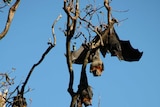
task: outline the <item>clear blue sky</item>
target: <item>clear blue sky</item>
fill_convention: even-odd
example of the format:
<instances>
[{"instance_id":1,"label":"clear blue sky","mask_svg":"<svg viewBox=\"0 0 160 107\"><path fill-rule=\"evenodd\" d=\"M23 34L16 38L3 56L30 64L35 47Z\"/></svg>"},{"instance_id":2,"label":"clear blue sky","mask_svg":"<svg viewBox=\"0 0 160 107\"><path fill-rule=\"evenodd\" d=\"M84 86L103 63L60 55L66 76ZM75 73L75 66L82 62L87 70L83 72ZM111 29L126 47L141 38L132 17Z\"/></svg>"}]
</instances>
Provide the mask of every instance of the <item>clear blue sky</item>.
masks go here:
<instances>
[{"instance_id":1,"label":"clear blue sky","mask_svg":"<svg viewBox=\"0 0 160 107\"><path fill-rule=\"evenodd\" d=\"M56 25L55 31L57 38L57 43L56 47L52 49L45 59L34 71L27 86L35 90L24 95L28 100L32 99L31 106L28 101L29 107L64 107L69 107L71 98L67 91L69 78L68 70L66 65L65 50L65 38L63 33L59 30L60 26L64 30L66 21L66 16L62 9L63 5L63 0L50 0L46 1L32 0L22 0L17 10L13 21L9 31L5 38L0 41L0 72L6 72L11 71L12 67L16 68L16 72L11 75L16 78L16 85L23 81L33 64L37 62L47 47L48 38L52 37L51 26L55 18L61 13L63 17ZM124 0L118 1L114 0L111 4L114 10L129 10L128 12L124 13L113 12L113 16L120 20L127 18L129 19L119 24L121 26L115 26L117 32L120 38L124 40L129 40L134 48L138 48L139 50L145 52L139 62L131 62L120 61L115 57L110 57L110 55L102 59L105 65L105 69L101 77L94 77L89 71L89 67L87 68L87 72L89 83L93 88L94 95L93 98L93 107L98 107L98 100L100 97L100 107L160 107L160 50L159 45L160 33L159 29L160 19L159 7L160 1L156 0L149 1L143 0ZM75 75L74 89L76 92L79 81L80 71L80 66L74 65ZM6 8L3 13L0 13L0 29L2 32L6 19L6 13L8 8ZM103 5L103 0L96 0L97 4Z\"/></svg>"}]
</instances>

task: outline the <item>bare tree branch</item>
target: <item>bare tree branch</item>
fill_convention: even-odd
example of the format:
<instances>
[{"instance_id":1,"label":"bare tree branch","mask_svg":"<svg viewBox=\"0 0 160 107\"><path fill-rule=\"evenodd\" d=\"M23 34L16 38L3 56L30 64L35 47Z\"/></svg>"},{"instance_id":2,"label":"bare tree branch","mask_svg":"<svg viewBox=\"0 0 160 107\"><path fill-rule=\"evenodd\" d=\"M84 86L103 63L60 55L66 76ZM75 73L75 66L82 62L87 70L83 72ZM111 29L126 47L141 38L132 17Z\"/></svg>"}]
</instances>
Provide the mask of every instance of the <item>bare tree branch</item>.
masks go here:
<instances>
[{"instance_id":1,"label":"bare tree branch","mask_svg":"<svg viewBox=\"0 0 160 107\"><path fill-rule=\"evenodd\" d=\"M53 23L52 28L52 33L54 41L52 44L54 45L52 46L56 45L56 37L54 28L55 24L59 21L62 16L61 13Z\"/></svg>"},{"instance_id":2,"label":"bare tree branch","mask_svg":"<svg viewBox=\"0 0 160 107\"><path fill-rule=\"evenodd\" d=\"M108 18L107 16L108 20L108 24L110 25L111 17L111 7L109 5L109 1L108 0L104 0L104 5L108 12Z\"/></svg>"},{"instance_id":3,"label":"bare tree branch","mask_svg":"<svg viewBox=\"0 0 160 107\"><path fill-rule=\"evenodd\" d=\"M52 31L54 42L53 43L49 43L50 46L49 46L43 54L41 58L37 63L33 65L29 72L29 73L26 78L25 82L24 82L20 92L22 95L23 96L25 88L26 85L32 73L36 66L37 66L43 61L45 57L55 45L56 43L56 39L54 38L56 38L54 30L54 27L56 23L62 16L60 14L54 22L52 26Z\"/></svg>"},{"instance_id":4,"label":"bare tree branch","mask_svg":"<svg viewBox=\"0 0 160 107\"><path fill-rule=\"evenodd\" d=\"M10 27L12 21L17 8L18 8L20 1L21 0L16 0L15 4L11 7L8 14L8 18L4 29L0 34L0 40L1 38L2 40L3 36L4 38L7 33Z\"/></svg>"},{"instance_id":5,"label":"bare tree branch","mask_svg":"<svg viewBox=\"0 0 160 107\"><path fill-rule=\"evenodd\" d=\"M63 8L67 16L67 20L66 33L65 32L66 38L66 56L68 69L70 77L68 91L72 97L73 96L74 96L73 88L74 74L72 66L71 56L70 49L71 51L70 46L71 46L70 43L71 45L70 41L71 39L74 35L76 29L77 19L79 16L79 0L67 0L69 1L65 0L64 1L64 6ZM74 3L76 4L75 7L75 9L73 9L74 7ZM71 12L74 15L72 16L71 17ZM72 107L72 105L70 106Z\"/></svg>"}]
</instances>

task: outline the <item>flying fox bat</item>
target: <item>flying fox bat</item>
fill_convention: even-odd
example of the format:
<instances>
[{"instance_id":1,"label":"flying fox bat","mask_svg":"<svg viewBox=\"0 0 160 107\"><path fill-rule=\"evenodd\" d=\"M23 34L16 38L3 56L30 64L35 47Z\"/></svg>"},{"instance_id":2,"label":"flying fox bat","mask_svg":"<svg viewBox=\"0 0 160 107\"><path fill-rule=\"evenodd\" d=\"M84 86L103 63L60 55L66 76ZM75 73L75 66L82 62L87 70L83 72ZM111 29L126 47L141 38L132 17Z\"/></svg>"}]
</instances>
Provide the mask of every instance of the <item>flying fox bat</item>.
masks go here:
<instances>
[{"instance_id":1,"label":"flying fox bat","mask_svg":"<svg viewBox=\"0 0 160 107\"><path fill-rule=\"evenodd\" d=\"M98 48L96 52L98 53L94 55L92 61L90 65L90 72L93 73L94 76L101 76L102 71L103 73L104 67L103 62L101 61L99 53L100 53L99 50Z\"/></svg>"},{"instance_id":2,"label":"flying fox bat","mask_svg":"<svg viewBox=\"0 0 160 107\"><path fill-rule=\"evenodd\" d=\"M102 73L104 69L104 67L103 63L100 58L100 53L99 49L94 49L93 51L92 49L88 58L88 63L92 63L90 65L90 72L93 73L94 76L100 76ZM76 64L83 64L85 58L87 53L87 51L89 51L86 45L82 44L81 46L77 51L73 51L71 52L72 62Z\"/></svg>"},{"instance_id":3,"label":"flying fox bat","mask_svg":"<svg viewBox=\"0 0 160 107\"><path fill-rule=\"evenodd\" d=\"M130 41L128 41L120 40L117 33L116 32L113 25L118 22L117 20L113 18L111 21L110 25L106 26L106 27L103 31L99 31L99 32L101 35L102 36L97 35L91 42L93 43L95 48L100 48L101 54L102 52L103 57L105 57L106 53L109 52L111 53L111 56L117 56L120 60L131 61L139 61L139 60L141 57L143 53L144 52L141 52L137 49L135 49L131 46ZM101 43L102 41L104 45L102 47Z\"/></svg>"},{"instance_id":4,"label":"flying fox bat","mask_svg":"<svg viewBox=\"0 0 160 107\"><path fill-rule=\"evenodd\" d=\"M84 88L81 93L81 95L80 93L81 97L82 103L86 106L84 107L91 105L92 105L92 100L93 94L92 89L89 85L88 87Z\"/></svg>"},{"instance_id":5,"label":"flying fox bat","mask_svg":"<svg viewBox=\"0 0 160 107\"><path fill-rule=\"evenodd\" d=\"M111 56L117 56L120 60L129 61L139 61L143 53L144 52L141 52L137 49L135 49L131 46L130 41L126 41L122 40L119 39L118 35L115 30L113 24L117 22L115 19L112 19L112 22L110 26L106 26L108 27L104 30L98 32L102 35L101 36L97 35L91 42L92 45L93 43L92 50L94 50L90 53L95 53L97 49L101 49L100 50L104 58L106 54L108 52L112 53L111 54ZM77 64L83 64L83 62L85 58L86 54L88 50L85 45L82 45L78 50L71 53L72 59L73 62ZM93 58L93 57L91 54L89 58L88 57L88 62L92 62ZM102 47L101 43L102 41L104 45Z\"/></svg>"},{"instance_id":6,"label":"flying fox bat","mask_svg":"<svg viewBox=\"0 0 160 107\"><path fill-rule=\"evenodd\" d=\"M92 101L93 93L91 86L88 85L88 81L86 71L85 69L82 69L81 74L79 87L78 85L78 92L80 95L80 97L81 103L85 105L85 107L91 105L92 105Z\"/></svg>"},{"instance_id":7,"label":"flying fox bat","mask_svg":"<svg viewBox=\"0 0 160 107\"><path fill-rule=\"evenodd\" d=\"M109 33L105 33L101 36L105 36L103 37L102 38L104 43L104 47L103 45L100 49L103 56L105 57L106 53L109 52L111 53L111 56L117 56L120 60L131 61L139 61L139 60L141 57L143 53L144 52L139 52L139 50L138 49L134 49L131 45L129 39L128 41L120 40L114 28L112 29L112 33L108 34ZM103 39L104 38L106 39Z\"/></svg>"}]
</instances>

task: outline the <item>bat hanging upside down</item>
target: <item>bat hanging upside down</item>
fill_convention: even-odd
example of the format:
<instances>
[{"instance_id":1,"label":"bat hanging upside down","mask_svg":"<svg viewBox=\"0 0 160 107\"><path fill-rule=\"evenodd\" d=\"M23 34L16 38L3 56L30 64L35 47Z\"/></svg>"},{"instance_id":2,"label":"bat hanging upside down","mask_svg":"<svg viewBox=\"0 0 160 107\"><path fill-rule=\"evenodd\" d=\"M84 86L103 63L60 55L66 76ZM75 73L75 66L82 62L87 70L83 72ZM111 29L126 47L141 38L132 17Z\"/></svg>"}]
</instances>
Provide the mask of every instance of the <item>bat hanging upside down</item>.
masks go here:
<instances>
[{"instance_id":1,"label":"bat hanging upside down","mask_svg":"<svg viewBox=\"0 0 160 107\"><path fill-rule=\"evenodd\" d=\"M104 69L104 67L103 63L100 58L100 53L99 49L94 49L90 51L90 54L88 58L88 63L92 63L90 65L90 72L93 73L94 76L100 76L102 73ZM71 52L72 62L76 64L83 64L85 58L88 51L88 46L84 44L82 44L80 48L76 51L73 51Z\"/></svg>"},{"instance_id":2,"label":"bat hanging upside down","mask_svg":"<svg viewBox=\"0 0 160 107\"><path fill-rule=\"evenodd\" d=\"M120 40L117 33L116 32L113 26L109 27L111 28L108 28L101 32L101 37L104 44L104 46L102 46L100 45L100 41L99 36L96 36L93 40L97 46L98 47L99 47L101 52L104 58L107 52L111 53L111 56L117 56L120 60L129 61L127 62L135 61L139 61L143 53L144 52L140 52L138 49L134 49L131 45L129 40ZM116 22L113 18L113 25Z\"/></svg>"},{"instance_id":3,"label":"bat hanging upside down","mask_svg":"<svg viewBox=\"0 0 160 107\"><path fill-rule=\"evenodd\" d=\"M100 76L103 70L104 70L104 66L102 61L101 61L99 53L101 52L104 58L106 55L106 53L110 53L112 57L113 56L117 56L120 60L122 60L130 62L135 61L139 61L142 56L143 52L141 52L137 49L134 49L131 45L129 40L123 41L125 40L120 40L113 26L109 27L111 28L107 28L103 31L99 32L101 35L101 40L99 35L96 35L94 39L89 43L94 45L93 46L93 47L88 58L88 63L91 63L90 70L90 72L92 72L94 76ZM89 48L88 44L82 44L78 50L74 51L71 52L72 62L76 64L83 64L84 60L89 49L88 46ZM102 41L104 45L102 47L101 43ZM114 21L113 19L112 21ZM100 52L99 51L100 49Z\"/></svg>"},{"instance_id":4,"label":"bat hanging upside down","mask_svg":"<svg viewBox=\"0 0 160 107\"><path fill-rule=\"evenodd\" d=\"M97 52L96 56L95 54L90 65L90 72L93 73L94 76L101 76L102 72L103 72L104 68L103 62L101 61L99 53L100 53L98 49Z\"/></svg>"},{"instance_id":5,"label":"bat hanging upside down","mask_svg":"<svg viewBox=\"0 0 160 107\"><path fill-rule=\"evenodd\" d=\"M92 105L92 99L93 95L92 88L89 86L83 89L82 90L80 96L81 94L81 102L86 106L84 107L91 105Z\"/></svg>"}]
</instances>

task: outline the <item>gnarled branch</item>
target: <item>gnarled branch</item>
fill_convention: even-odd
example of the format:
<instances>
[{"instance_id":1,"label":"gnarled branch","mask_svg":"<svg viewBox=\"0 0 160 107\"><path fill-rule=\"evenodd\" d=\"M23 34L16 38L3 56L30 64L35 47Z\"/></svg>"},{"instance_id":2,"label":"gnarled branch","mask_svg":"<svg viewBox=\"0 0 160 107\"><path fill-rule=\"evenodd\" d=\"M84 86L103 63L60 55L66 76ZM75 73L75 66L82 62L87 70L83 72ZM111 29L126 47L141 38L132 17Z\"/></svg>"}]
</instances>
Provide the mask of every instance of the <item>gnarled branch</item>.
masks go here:
<instances>
[{"instance_id":1,"label":"gnarled branch","mask_svg":"<svg viewBox=\"0 0 160 107\"><path fill-rule=\"evenodd\" d=\"M70 41L72 38L74 34L76 29L77 19L79 16L79 0L73 1L75 0L64 0L64 6L63 8L67 16L67 23L65 37L66 35L66 56L68 69L70 77L68 91L72 97L73 95L74 97L74 93L72 88L73 86L74 77L74 73L73 71L71 58L70 47ZM73 9L74 7L74 3L76 4L75 7L75 9ZM73 106L71 105L70 105L71 107Z\"/></svg>"}]
</instances>

